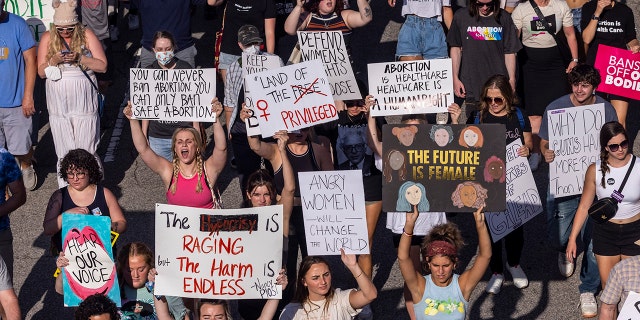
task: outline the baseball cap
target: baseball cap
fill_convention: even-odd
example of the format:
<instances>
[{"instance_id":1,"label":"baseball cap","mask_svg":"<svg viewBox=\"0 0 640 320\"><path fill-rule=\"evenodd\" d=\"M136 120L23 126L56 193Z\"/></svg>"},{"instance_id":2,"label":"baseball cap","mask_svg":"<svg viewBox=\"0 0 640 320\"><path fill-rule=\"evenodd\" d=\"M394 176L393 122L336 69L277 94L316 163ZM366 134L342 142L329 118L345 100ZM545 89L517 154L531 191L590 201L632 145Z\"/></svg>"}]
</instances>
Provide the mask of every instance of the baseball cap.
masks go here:
<instances>
[{"instance_id":1,"label":"baseball cap","mask_svg":"<svg viewBox=\"0 0 640 320\"><path fill-rule=\"evenodd\" d=\"M238 42L245 46L255 43L263 43L263 39L260 36L259 30L255 26L246 24L241 27L238 32Z\"/></svg>"}]
</instances>

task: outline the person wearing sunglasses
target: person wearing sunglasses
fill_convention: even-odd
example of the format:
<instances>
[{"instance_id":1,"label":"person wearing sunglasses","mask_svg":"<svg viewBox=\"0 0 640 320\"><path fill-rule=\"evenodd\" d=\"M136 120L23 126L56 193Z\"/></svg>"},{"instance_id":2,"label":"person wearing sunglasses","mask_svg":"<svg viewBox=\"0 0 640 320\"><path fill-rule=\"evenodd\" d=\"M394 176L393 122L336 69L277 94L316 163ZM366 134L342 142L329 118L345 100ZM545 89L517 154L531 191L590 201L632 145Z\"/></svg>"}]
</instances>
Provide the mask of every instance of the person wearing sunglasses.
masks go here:
<instances>
[{"instance_id":1,"label":"person wearing sunglasses","mask_svg":"<svg viewBox=\"0 0 640 320\"><path fill-rule=\"evenodd\" d=\"M555 155L554 151L549 148L550 132L547 114L557 109L586 106L600 103L604 104L604 122L617 121L616 111L608 101L594 93L601 81L600 73L592 66L584 64L575 67L568 75L568 81L573 92L555 100L548 105L543 115L539 135L541 139L540 148L545 161L550 165L554 165ZM582 197L578 195L555 198L548 191L546 208L547 218L547 224L549 241L558 252L558 267L561 274L566 277L573 275L575 265L572 260L567 259L565 253L576 210ZM581 284L579 286L581 311L583 315L592 317L597 314L597 305L594 294L598 289L600 282L596 264L596 260L592 250L591 239L591 223L587 220L582 227L581 237L585 250L582 260L582 269L580 273Z\"/></svg>"},{"instance_id":2,"label":"person wearing sunglasses","mask_svg":"<svg viewBox=\"0 0 640 320\"><path fill-rule=\"evenodd\" d=\"M517 151L518 156L525 157L529 156L533 145L531 131L531 125L528 118L523 110L516 107L517 99L509 83L509 79L503 75L494 75L485 82L481 94L480 111L474 112L467 120L467 124L490 123L504 124L506 128L506 145L518 140L521 144ZM502 251L503 243L506 250L507 260L507 268L513 279L514 286L521 289L528 286L528 279L520 265L520 260L524 244L524 228L520 226L500 240L492 243L492 254L490 264L492 275L485 290L489 293L498 294L504 281L504 266L502 258ZM459 106L455 104L448 108L455 111L451 113L452 122L458 124ZM510 210L509 205L506 210Z\"/></svg>"},{"instance_id":3,"label":"person wearing sunglasses","mask_svg":"<svg viewBox=\"0 0 640 320\"><path fill-rule=\"evenodd\" d=\"M509 13L500 8L500 0L470 0L469 8L462 8L456 11L447 36L453 67L452 67L455 102L463 107L465 117L460 119L461 123L465 121L472 111L477 110L481 94L482 85L491 75L500 74L508 76L509 82L513 91L515 91L516 79L516 53L523 47L518 39L516 29ZM463 106L462 102L466 102Z\"/></svg>"},{"instance_id":4,"label":"person wearing sunglasses","mask_svg":"<svg viewBox=\"0 0 640 320\"><path fill-rule=\"evenodd\" d=\"M627 258L640 255L640 246L637 242L640 237L640 179L636 179L640 173L640 160L633 156L629 149L629 138L625 129L618 121L606 122L600 131L600 160L589 166L586 174L582 196L574 218L573 223L566 250L566 260L573 261L577 255L576 239L588 217L588 210L594 201L594 197L601 198L610 197L619 190L627 172L634 161L629 178L621 192L624 197L619 201L617 210L614 216L607 221L593 224L593 251L596 259L602 287L605 288L611 269L620 261Z\"/></svg>"},{"instance_id":5,"label":"person wearing sunglasses","mask_svg":"<svg viewBox=\"0 0 640 320\"><path fill-rule=\"evenodd\" d=\"M97 84L95 72L104 73L107 68L107 60L101 43L93 32L80 23L76 11L76 1L61 2L57 0L52 2L55 11L53 20L55 27L42 35L38 50L38 73L42 79L46 79L46 98L50 126L58 162L57 170L58 184L60 188L67 185L60 172L60 161L71 150L78 148L86 150L95 155L100 137L100 125Z\"/></svg>"}]
</instances>

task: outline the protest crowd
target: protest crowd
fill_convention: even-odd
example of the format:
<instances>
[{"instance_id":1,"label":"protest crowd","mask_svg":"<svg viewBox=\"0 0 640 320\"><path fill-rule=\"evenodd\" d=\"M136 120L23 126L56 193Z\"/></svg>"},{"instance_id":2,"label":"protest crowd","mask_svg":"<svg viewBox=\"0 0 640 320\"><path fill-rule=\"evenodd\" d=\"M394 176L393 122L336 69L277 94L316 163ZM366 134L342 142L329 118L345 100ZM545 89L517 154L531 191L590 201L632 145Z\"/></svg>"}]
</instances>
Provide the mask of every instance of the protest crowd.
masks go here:
<instances>
[{"instance_id":1,"label":"protest crowd","mask_svg":"<svg viewBox=\"0 0 640 320\"><path fill-rule=\"evenodd\" d=\"M404 0L394 61L370 64L366 73L354 62L353 31L376 19L367 0L127 0L52 0L51 26L35 37L24 18L12 12L13 0L0 0L0 186L6 190L0 201L0 319L23 319L13 286L14 254L9 214L29 201L29 192L38 188L34 154L41 125L36 117L36 77L41 78L55 154L58 189L42 207L43 233L49 237L58 273L50 282L79 319L383 319L372 310L381 289L374 282L374 236L380 218L384 216L395 247L399 270L404 281L403 301L410 319L473 319L471 294L477 287L498 298L509 277L518 290L530 285L521 261L525 244L524 224L537 214L546 215L547 241L556 256L559 275L568 278L579 272L579 301L566 301L584 318L615 319L640 291L640 165L632 151L634 137L628 132L629 103L640 98L640 48L632 9L618 0L467 0L463 7L449 0ZM133 229L111 188L102 184L109 174L98 152L106 90L113 82L111 47L121 34L118 25L142 30L139 54L132 67L122 109L138 158L161 179L167 200L155 208L156 243L117 241L119 235ZM193 10L216 11L223 22L213 50L198 53L191 30ZM229 172L240 180L242 207L228 207L222 199L219 178ZM532 173L548 165L549 189L539 193ZM477 239L477 252L471 263L459 256L466 239ZM465 235L448 217L467 215L476 232ZM211 61L216 70L196 66L196 54ZM345 282L331 276L336 269L346 270L353 276ZM259 252L273 260L263 266L254 264Z\"/></svg>"}]
</instances>

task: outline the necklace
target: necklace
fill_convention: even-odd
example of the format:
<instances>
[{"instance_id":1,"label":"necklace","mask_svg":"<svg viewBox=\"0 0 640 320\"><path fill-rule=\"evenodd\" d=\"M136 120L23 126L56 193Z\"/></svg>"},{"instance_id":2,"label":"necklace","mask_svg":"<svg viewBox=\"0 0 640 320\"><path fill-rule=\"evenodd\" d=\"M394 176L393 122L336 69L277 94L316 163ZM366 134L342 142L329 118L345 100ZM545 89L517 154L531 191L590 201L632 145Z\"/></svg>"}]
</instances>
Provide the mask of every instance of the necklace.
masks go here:
<instances>
[{"instance_id":1,"label":"necklace","mask_svg":"<svg viewBox=\"0 0 640 320\"><path fill-rule=\"evenodd\" d=\"M364 114L363 112L359 113L359 117L360 116L358 119L358 115L353 116L353 117L347 112L348 119L349 119L352 124L356 123L356 121L354 121L354 119L357 120L358 123L362 121L364 118Z\"/></svg>"},{"instance_id":2,"label":"necklace","mask_svg":"<svg viewBox=\"0 0 640 320\"><path fill-rule=\"evenodd\" d=\"M190 175L189 175L185 173L184 173L182 169L180 169L180 173L182 174L184 178L189 179L190 179L195 176L196 173L195 172Z\"/></svg>"}]
</instances>

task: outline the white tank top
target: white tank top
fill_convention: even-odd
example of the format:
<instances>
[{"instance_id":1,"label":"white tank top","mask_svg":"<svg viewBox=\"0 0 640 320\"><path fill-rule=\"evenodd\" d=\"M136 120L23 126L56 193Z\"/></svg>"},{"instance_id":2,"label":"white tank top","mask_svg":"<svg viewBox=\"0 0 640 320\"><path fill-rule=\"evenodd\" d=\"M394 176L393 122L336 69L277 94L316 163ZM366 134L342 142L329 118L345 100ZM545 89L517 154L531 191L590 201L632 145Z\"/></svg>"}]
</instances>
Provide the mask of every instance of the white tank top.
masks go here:
<instances>
[{"instance_id":1,"label":"white tank top","mask_svg":"<svg viewBox=\"0 0 640 320\"><path fill-rule=\"evenodd\" d=\"M640 212L640 159L636 158L634 167L629 176L622 192L624 196L622 202L618 204L618 209L613 219L626 219L634 216ZM625 166L618 168L609 167L610 171L605 175L605 187L603 188L601 184L602 172L600 169L601 161L599 160L595 162L596 168L596 194L598 199L606 197L610 197L614 190L618 190L621 184L631 163L630 159Z\"/></svg>"}]
</instances>

